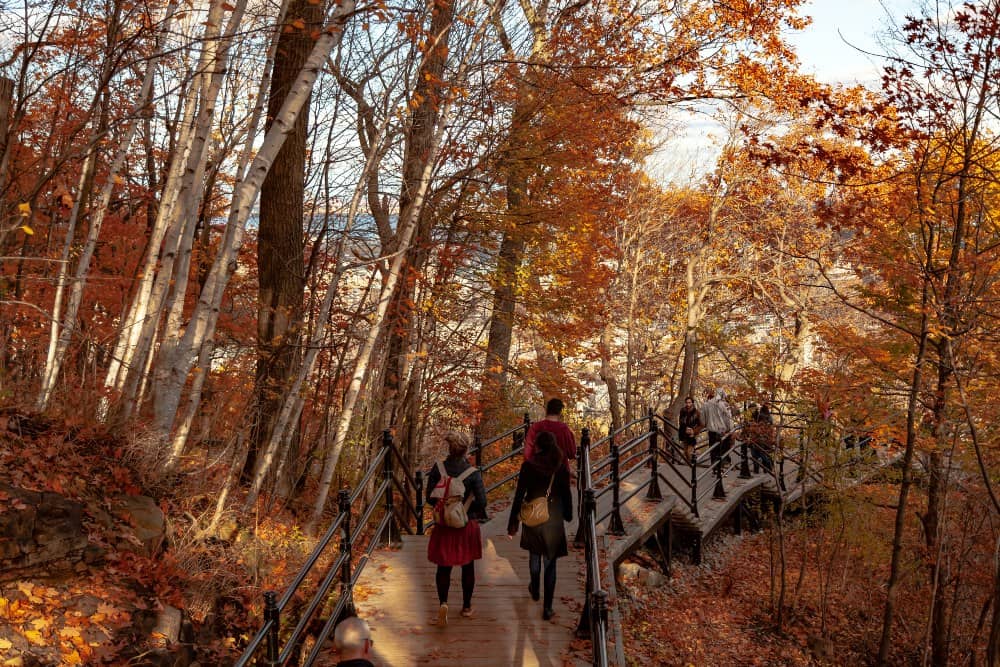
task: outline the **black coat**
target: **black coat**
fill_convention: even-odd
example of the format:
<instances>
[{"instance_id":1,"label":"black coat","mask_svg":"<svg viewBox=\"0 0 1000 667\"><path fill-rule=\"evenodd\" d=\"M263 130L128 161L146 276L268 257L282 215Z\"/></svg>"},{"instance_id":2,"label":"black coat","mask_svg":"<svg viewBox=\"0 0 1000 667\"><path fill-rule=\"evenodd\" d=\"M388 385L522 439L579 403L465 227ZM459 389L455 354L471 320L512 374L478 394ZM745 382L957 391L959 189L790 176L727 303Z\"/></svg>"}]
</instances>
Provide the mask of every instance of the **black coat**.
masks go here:
<instances>
[{"instance_id":1,"label":"black coat","mask_svg":"<svg viewBox=\"0 0 1000 667\"><path fill-rule=\"evenodd\" d=\"M468 514L469 518L480 522L488 520L486 509L487 501L485 486L481 472L477 470L464 479L465 489L463 500L468 500L470 495L475 497L469 507ZM456 477L472 465L463 457L458 457L450 457L444 460L444 468L449 476ZM426 502L432 506L437 500L431 498L431 494L440 480L440 474L435 462L426 476Z\"/></svg>"},{"instance_id":2,"label":"black coat","mask_svg":"<svg viewBox=\"0 0 1000 667\"><path fill-rule=\"evenodd\" d=\"M705 427L700 413L696 408L692 408L690 412L685 409L687 408L682 408L679 415L679 438L683 443L695 444L697 434ZM688 436L686 432L687 428L692 428L694 435Z\"/></svg>"},{"instance_id":3,"label":"black coat","mask_svg":"<svg viewBox=\"0 0 1000 667\"><path fill-rule=\"evenodd\" d=\"M549 560L568 555L568 550L564 522L572 522L573 512L569 470L564 462L555 471L550 494L549 509L549 521L536 527L523 526L520 542L520 546L532 553L542 555ZM545 495L552 476L552 468L533 460L522 463L508 522L508 533L513 534L517 532L520 523L518 515L524 502Z\"/></svg>"}]
</instances>

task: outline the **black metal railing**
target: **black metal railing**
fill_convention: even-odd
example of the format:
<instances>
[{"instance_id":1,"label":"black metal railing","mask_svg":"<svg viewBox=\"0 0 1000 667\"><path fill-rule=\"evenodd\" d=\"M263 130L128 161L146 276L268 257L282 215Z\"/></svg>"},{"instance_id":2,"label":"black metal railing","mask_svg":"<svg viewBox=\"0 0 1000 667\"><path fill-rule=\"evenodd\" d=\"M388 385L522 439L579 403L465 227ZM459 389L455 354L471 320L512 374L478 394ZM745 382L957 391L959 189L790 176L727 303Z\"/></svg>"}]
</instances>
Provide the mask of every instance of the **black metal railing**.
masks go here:
<instances>
[{"instance_id":1,"label":"black metal railing","mask_svg":"<svg viewBox=\"0 0 1000 667\"><path fill-rule=\"evenodd\" d=\"M592 645L592 664L596 667L606 667L608 663L607 641L608 633L608 597L601 584L600 556L597 544L597 521L596 516L597 500L591 476L590 453L591 446L589 430L583 428L578 456L580 475L578 485L582 490L583 501L579 507L579 522L581 537L585 548L586 578L584 607L576 631L578 637L591 639Z\"/></svg>"},{"instance_id":2,"label":"black metal railing","mask_svg":"<svg viewBox=\"0 0 1000 667\"><path fill-rule=\"evenodd\" d=\"M337 623L343 618L354 614L353 590L376 547L399 541L401 532L421 534L434 523L425 517L424 476L422 471L411 472L390 431L386 430L379 436L380 446L353 491L345 489L338 492L338 512L299 572L279 599L274 591L264 593L263 625L250 641L235 666L243 667L254 662L270 667L286 664L301 653L307 629L329 608L311 651L301 664L310 665L316 660ZM501 471L497 479L491 473L503 463L521 455L530 421L526 413L521 424L483 442L477 434L469 453L487 481L487 495L516 480L520 465L511 471ZM290 611L289 606L307 579L325 560L327 569L312 596L296 616L295 627L286 634L281 621ZM512 443L506 451L484 463L484 452L503 446L507 439ZM358 500L370 498L364 506L358 507ZM337 534L336 555L331 554ZM370 528L377 515L377 524Z\"/></svg>"},{"instance_id":3,"label":"black metal railing","mask_svg":"<svg viewBox=\"0 0 1000 667\"><path fill-rule=\"evenodd\" d=\"M304 565L278 601L274 591L265 592L264 624L250 641L235 666L240 667L250 664L263 647L265 654L258 663L270 666L285 664L301 651L305 631L329 603L333 605L317 637L312 650L304 664L312 664L338 621L344 616L354 614L353 593L354 585L377 546L398 539L398 528L392 490L394 479L394 459L399 454L394 450L390 431L381 434L381 445L353 492L346 489L338 491L338 514L321 537ZM282 638L282 615L306 580L332 548L333 538L339 534L340 538L337 554L301 612L293 630ZM365 492L372 499L357 511L358 519L353 523L354 507ZM367 543L355 559L355 544L358 536L367 538ZM369 531L369 524L378 509L384 510L375 528ZM340 588L335 598L331 600L331 592L338 583ZM379 471L383 477L376 483Z\"/></svg>"}]
</instances>

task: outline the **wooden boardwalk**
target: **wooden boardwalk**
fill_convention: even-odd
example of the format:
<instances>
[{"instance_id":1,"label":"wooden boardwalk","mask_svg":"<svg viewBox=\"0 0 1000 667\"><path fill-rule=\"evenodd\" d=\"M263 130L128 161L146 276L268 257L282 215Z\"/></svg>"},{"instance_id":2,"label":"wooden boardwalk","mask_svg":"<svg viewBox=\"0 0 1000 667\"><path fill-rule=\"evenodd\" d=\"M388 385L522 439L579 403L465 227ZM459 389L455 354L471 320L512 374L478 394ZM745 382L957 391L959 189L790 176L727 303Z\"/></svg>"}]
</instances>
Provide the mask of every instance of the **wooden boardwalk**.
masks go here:
<instances>
[{"instance_id":1,"label":"wooden boardwalk","mask_svg":"<svg viewBox=\"0 0 1000 667\"><path fill-rule=\"evenodd\" d=\"M583 550L571 546L577 523L566 524L571 554L559 562L554 619L543 622L541 602L532 601L528 594L528 557L515 540L506 539L507 501L500 501L491 507L491 520L482 526L485 556L476 566L477 581L473 601L474 616L468 620L459 616L461 601L460 567L453 570L449 601L449 623L445 626L436 625L438 605L434 580L435 566L426 559L427 536L404 536L398 548L377 551L361 576L356 594L357 613L371 625L378 665L399 667L430 665L443 667L501 665L560 667L589 664L589 644L574 642L574 633L584 601L584 575ZM604 589L614 592L614 565L657 531L669 518L675 527L706 537L718 530L747 495L755 490L776 495L775 477L762 472L740 479L738 457L735 462L723 479L726 499L712 499L715 478L709 475L699 483L699 516L695 516L664 482L659 485L664 499L650 502L643 490L621 507L626 536L607 535L608 519L598 524L604 566L601 576ZM813 491L820 482L808 477L806 484L796 480L797 469L785 464L786 502ZM612 664L622 664L621 636L611 627ZM870 461L860 478L893 462L894 458L882 455ZM620 488L623 497L643 482L646 471L640 470ZM680 484L680 475L667 465L659 469L679 489L687 489ZM598 516L610 509L611 493L598 500ZM679 470L689 480L690 466Z\"/></svg>"},{"instance_id":2,"label":"wooden boardwalk","mask_svg":"<svg viewBox=\"0 0 1000 667\"><path fill-rule=\"evenodd\" d=\"M492 510L490 522L482 525L485 557L476 564L477 581L473 601L474 617L467 619L460 617L461 591L459 568L454 569L449 597L449 624L442 628L435 623L438 605L434 580L435 566L426 559L427 536L404 536L398 549L378 550L360 577L356 600L358 614L371 625L378 663L386 666L433 665L442 667L487 665L564 666L589 664L587 651L581 652L573 637L583 603L584 576L583 550L571 545L569 557L560 559L554 607L557 615L550 621L541 620L542 605L528 597L528 557L516 538L506 539L507 508ZM686 507L667 490L662 501L648 501L642 492L621 507L626 536L606 536L607 520L599 524L598 532L605 537L605 569L601 580L608 588L613 564L658 528L670 512L686 512ZM737 480L735 471L725 479L729 500L709 503L703 513L708 521L739 500L741 487L750 488L746 480ZM599 503L599 514L609 509L612 495L606 494ZM566 525L570 543L577 529L576 521ZM621 493L626 494L636 486L625 481ZM751 486L755 487L764 480L760 475Z\"/></svg>"},{"instance_id":3,"label":"wooden boardwalk","mask_svg":"<svg viewBox=\"0 0 1000 667\"><path fill-rule=\"evenodd\" d=\"M460 617L461 599L460 567L453 570L449 599L449 623L443 627L436 625L438 604L434 579L436 567L427 560L427 536L404 536L400 549L378 551L361 576L356 604L358 613L371 626L378 664L387 666L432 665L443 667L505 665L552 667L589 664L584 655L573 657L570 646L583 604L583 550L571 548L569 556L559 560L553 620L542 621L542 603L533 601L528 594L528 553L518 547L518 538L506 538L507 509L492 514L491 521L483 525L484 558L476 564L477 579L472 604L474 616L468 619ZM570 542L576 528L575 522L566 526Z\"/></svg>"}]
</instances>

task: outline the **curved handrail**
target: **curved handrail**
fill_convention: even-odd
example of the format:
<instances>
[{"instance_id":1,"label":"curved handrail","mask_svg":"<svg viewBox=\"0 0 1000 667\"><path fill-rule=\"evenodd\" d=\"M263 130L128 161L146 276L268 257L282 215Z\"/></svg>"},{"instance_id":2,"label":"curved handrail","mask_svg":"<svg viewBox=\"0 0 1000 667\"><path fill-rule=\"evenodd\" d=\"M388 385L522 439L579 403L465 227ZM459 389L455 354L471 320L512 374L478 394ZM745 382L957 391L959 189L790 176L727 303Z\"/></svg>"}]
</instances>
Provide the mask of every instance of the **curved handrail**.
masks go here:
<instances>
[{"instance_id":1,"label":"curved handrail","mask_svg":"<svg viewBox=\"0 0 1000 667\"><path fill-rule=\"evenodd\" d=\"M584 429L581 438L580 455L581 459L579 483L583 489L583 502L580 511L580 523L583 528L583 539L585 547L586 577L586 597L583 611L576 632L577 636L592 639L592 664L596 667L606 667L608 663L607 634L607 593L601 589L600 563L596 540L597 532L596 523L596 500L591 478L591 469L589 457L590 438L588 429Z\"/></svg>"},{"instance_id":2,"label":"curved handrail","mask_svg":"<svg viewBox=\"0 0 1000 667\"><path fill-rule=\"evenodd\" d=\"M353 588L375 547L398 534L393 488L402 489L405 482L416 483L387 429L381 436L382 444L352 492L342 489L338 494L338 513L278 602L274 592L265 593L264 623L248 644L235 666L243 667L251 662L262 647L266 647L266 664L283 665L298 651L306 630L312 619L324 606L339 576L340 590L334 603L334 611L325 623L312 652L304 664L311 664L317 657L317 652L337 622L345 615L353 614ZM281 614L332 544L334 535L340 533L339 552L301 613L291 633L282 644L279 634ZM366 549L352 569L354 538L365 534L369 536ZM352 527L353 506L366 492L370 492L370 500L359 510L356 524ZM380 509L384 511L373 532L367 533L371 519ZM408 499L404 508L406 518L415 515L415 509ZM381 471L383 478L375 484L375 478Z\"/></svg>"}]
</instances>

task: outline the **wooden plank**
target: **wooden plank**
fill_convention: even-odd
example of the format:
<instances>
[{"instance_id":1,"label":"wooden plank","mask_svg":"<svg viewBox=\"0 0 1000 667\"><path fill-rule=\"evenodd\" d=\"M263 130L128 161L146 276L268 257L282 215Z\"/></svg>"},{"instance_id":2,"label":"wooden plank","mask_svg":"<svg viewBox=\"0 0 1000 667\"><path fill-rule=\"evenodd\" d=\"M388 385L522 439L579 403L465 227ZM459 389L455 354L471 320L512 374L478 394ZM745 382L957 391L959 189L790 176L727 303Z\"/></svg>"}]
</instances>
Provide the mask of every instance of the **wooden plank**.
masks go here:
<instances>
[{"instance_id":1,"label":"wooden plank","mask_svg":"<svg viewBox=\"0 0 1000 667\"><path fill-rule=\"evenodd\" d=\"M454 568L449 595L449 623L443 627L436 625L438 607L434 578L436 567L426 559L427 537L404 537L401 550L379 552L362 575L357 604L359 615L366 619L372 629L377 660L382 665L433 665L437 666L522 665L552 666L587 664L570 656L570 646L582 606L582 550L572 549L569 557L559 560L555 602L556 617L546 623L541 617L543 604L531 600L527 590L529 557L516 541L505 538L507 514L504 510L482 527L484 538L484 557L476 566L477 581L472 602L474 616L468 619L460 617L461 599L460 568ZM567 533L570 541L576 525L567 525Z\"/></svg>"}]
</instances>

